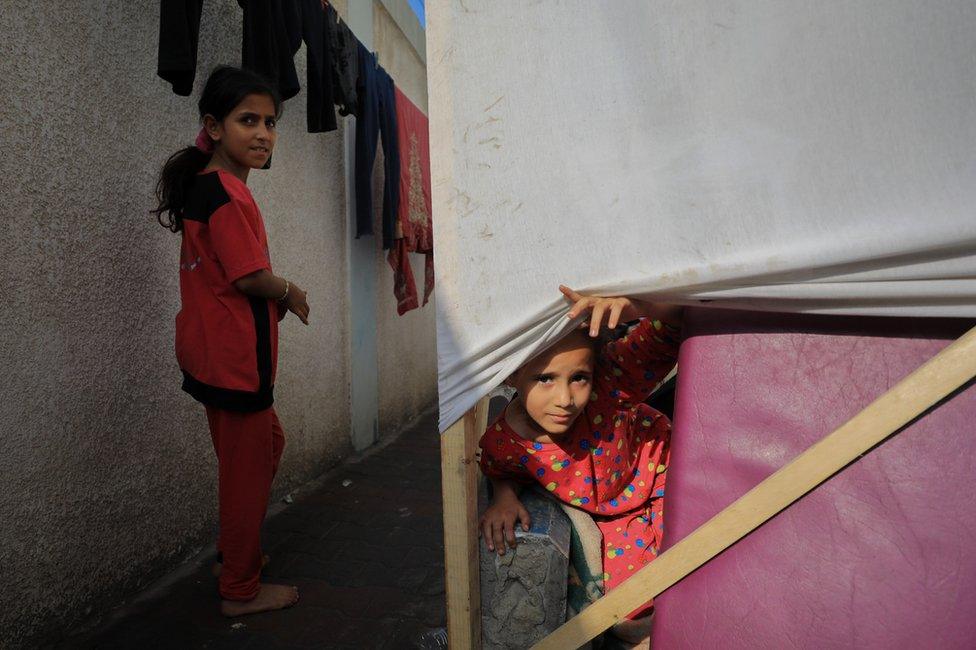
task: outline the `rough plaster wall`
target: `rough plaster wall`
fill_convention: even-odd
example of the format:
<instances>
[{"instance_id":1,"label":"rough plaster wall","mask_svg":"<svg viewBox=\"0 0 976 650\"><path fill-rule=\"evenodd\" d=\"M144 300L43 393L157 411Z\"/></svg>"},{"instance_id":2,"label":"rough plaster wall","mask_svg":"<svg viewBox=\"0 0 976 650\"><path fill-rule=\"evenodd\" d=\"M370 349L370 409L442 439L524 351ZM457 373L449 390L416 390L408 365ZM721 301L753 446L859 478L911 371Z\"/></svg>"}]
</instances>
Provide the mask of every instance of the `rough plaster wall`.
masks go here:
<instances>
[{"instance_id":1,"label":"rough plaster wall","mask_svg":"<svg viewBox=\"0 0 976 650\"><path fill-rule=\"evenodd\" d=\"M436 400L436 349L433 299L425 306L401 316L397 316L393 285L393 273L384 255L377 258L377 345L379 369L379 406L380 428L382 432L396 430ZM426 68L407 39L380 2L374 2L374 49L378 52L380 63L391 75L402 91L423 111L427 112L427 93ZM422 298L424 276L424 259L422 255L410 254L415 280ZM381 232L378 214L373 231ZM380 205L382 193L378 192L374 204ZM376 177L375 189L379 187L381 176ZM380 153L377 164L381 170L381 157Z\"/></svg>"},{"instance_id":2,"label":"rough plaster wall","mask_svg":"<svg viewBox=\"0 0 976 650\"><path fill-rule=\"evenodd\" d=\"M379 55L381 65L390 73L399 87L423 112L427 114L427 82L426 67L408 40L384 6L379 1L374 1L374 46Z\"/></svg>"},{"instance_id":3,"label":"rough plaster wall","mask_svg":"<svg viewBox=\"0 0 976 650\"><path fill-rule=\"evenodd\" d=\"M0 459L0 555L4 587L0 594L0 646L33 645L107 607L211 541L215 526L215 463L202 407L181 392L173 351L173 320L178 307L178 237L162 229L149 214L157 171L168 154L192 141L197 129L195 98L179 98L155 74L159 3L149 0L72 3L46 1L5 5L0 15L0 120L3 130L0 266L5 306L0 339L7 380L0 385L2 448ZM273 170L253 173L250 185L265 215L275 269L308 289L313 323L307 328L290 318L282 326L277 408L289 438L276 487L277 495L319 474L349 450L348 377L346 317L341 133L306 134L303 93L287 104ZM197 90L215 63L240 63L240 14L236 1L205 2Z\"/></svg>"}]
</instances>

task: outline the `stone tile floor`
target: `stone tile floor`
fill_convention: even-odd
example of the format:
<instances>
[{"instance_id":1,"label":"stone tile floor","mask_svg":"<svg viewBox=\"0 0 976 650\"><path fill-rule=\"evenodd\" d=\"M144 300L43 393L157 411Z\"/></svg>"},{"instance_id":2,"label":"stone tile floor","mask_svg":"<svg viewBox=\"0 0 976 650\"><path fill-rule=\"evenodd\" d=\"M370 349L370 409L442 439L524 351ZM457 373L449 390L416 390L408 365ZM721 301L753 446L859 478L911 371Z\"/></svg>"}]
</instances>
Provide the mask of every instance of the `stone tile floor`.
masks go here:
<instances>
[{"instance_id":1,"label":"stone tile floor","mask_svg":"<svg viewBox=\"0 0 976 650\"><path fill-rule=\"evenodd\" d=\"M292 609L229 620L219 615L216 581L209 571L212 558L202 558L197 568L162 588L157 588L116 613L102 628L65 640L60 647L72 648L179 649L221 649L272 650L281 648L418 649L439 647L439 629L445 627L445 608L439 443L435 413L429 413L393 440L331 471L313 490L296 495L295 502L270 517L265 523L264 546L271 559L264 572L268 581L298 585L302 601Z\"/></svg>"}]
</instances>

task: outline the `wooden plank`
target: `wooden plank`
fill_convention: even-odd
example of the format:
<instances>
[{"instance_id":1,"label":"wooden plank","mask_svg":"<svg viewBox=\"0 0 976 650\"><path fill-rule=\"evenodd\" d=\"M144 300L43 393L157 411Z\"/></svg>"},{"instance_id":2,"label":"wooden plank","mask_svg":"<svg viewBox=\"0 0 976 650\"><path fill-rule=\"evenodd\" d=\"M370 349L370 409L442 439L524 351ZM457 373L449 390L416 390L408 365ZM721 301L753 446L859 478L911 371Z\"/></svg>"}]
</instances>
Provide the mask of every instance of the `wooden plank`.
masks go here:
<instances>
[{"instance_id":1,"label":"wooden plank","mask_svg":"<svg viewBox=\"0 0 976 650\"><path fill-rule=\"evenodd\" d=\"M483 398L457 422L447 429L441 437L442 496L443 500L448 633L449 647L458 650L478 650L481 646L481 619L477 522L477 483L478 471L475 457L478 441L487 426L488 398Z\"/></svg>"},{"instance_id":2,"label":"wooden plank","mask_svg":"<svg viewBox=\"0 0 976 650\"><path fill-rule=\"evenodd\" d=\"M887 392L838 429L800 455L676 544L613 591L603 597L534 646L532 650L562 650L579 647L624 618L627 614L676 583L782 510L976 376L976 328L973 328Z\"/></svg>"}]
</instances>

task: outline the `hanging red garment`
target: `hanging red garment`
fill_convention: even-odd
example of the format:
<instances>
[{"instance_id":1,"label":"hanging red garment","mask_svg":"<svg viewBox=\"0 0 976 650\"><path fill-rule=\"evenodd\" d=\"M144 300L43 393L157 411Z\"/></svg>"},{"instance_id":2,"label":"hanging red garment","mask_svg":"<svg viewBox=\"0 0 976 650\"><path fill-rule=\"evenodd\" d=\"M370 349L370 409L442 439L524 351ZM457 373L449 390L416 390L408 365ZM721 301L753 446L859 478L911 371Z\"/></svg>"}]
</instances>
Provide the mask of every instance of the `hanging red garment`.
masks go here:
<instances>
[{"instance_id":1,"label":"hanging red garment","mask_svg":"<svg viewBox=\"0 0 976 650\"><path fill-rule=\"evenodd\" d=\"M425 254L425 283L423 304L427 303L434 286L433 245L431 214L431 192L428 118L396 86L395 97L398 142L401 160L400 169L399 203L395 233L395 241L388 255L388 261L394 271L394 292L398 302L398 314L402 315L406 312L420 306L412 270L407 253L412 252Z\"/></svg>"}]
</instances>

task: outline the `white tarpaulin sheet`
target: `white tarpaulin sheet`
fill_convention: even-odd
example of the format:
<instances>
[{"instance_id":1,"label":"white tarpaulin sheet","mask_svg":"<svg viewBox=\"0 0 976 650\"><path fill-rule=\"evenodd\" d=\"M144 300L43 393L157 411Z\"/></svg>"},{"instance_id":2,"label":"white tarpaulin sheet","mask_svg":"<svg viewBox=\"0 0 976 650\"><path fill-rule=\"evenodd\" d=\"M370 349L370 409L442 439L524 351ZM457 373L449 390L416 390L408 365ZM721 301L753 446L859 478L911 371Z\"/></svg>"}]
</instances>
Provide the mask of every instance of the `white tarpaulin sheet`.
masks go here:
<instances>
[{"instance_id":1,"label":"white tarpaulin sheet","mask_svg":"<svg viewBox=\"0 0 976 650\"><path fill-rule=\"evenodd\" d=\"M756 309L829 313L976 317L976 3L971 0L752 0L428 0L428 61L437 289L439 380L442 429L454 421L526 359L556 339L568 325L558 283L582 290Z\"/></svg>"}]
</instances>

